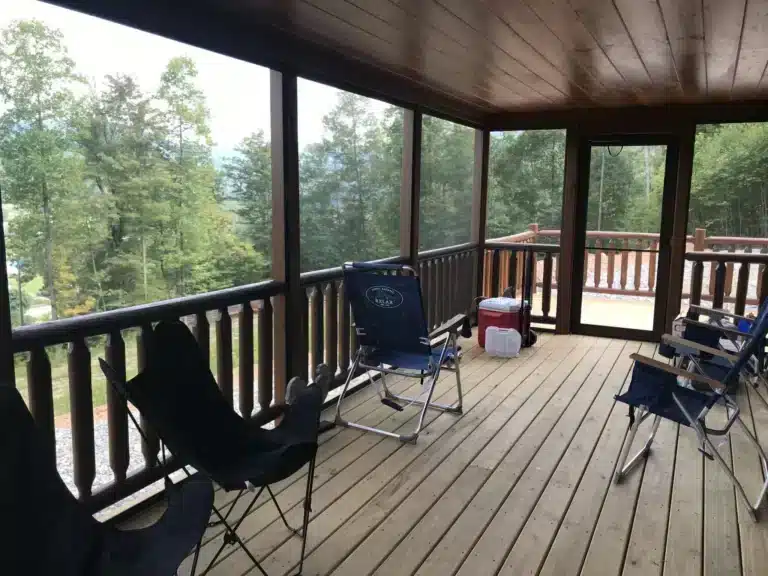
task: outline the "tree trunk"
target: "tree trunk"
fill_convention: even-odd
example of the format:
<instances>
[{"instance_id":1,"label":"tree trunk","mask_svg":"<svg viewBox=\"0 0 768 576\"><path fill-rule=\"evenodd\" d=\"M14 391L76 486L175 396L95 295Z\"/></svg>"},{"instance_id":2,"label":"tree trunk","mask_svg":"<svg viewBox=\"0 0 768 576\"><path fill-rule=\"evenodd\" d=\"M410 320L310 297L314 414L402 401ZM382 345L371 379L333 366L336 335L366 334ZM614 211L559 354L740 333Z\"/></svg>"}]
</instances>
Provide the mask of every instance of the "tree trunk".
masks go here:
<instances>
[{"instance_id":1,"label":"tree trunk","mask_svg":"<svg viewBox=\"0 0 768 576\"><path fill-rule=\"evenodd\" d=\"M53 259L52 250L53 243L52 236L52 227L50 209L50 201L46 182L44 178L41 187L43 207L45 252L44 256L45 260L45 283L48 290L51 310L51 319L56 321L57 317L57 297L54 279Z\"/></svg>"},{"instance_id":2,"label":"tree trunk","mask_svg":"<svg viewBox=\"0 0 768 576\"><path fill-rule=\"evenodd\" d=\"M142 244L142 261L143 279L144 301L145 303L148 302L148 290L147 267L147 253L146 240L144 235L142 234L141 242Z\"/></svg>"}]
</instances>

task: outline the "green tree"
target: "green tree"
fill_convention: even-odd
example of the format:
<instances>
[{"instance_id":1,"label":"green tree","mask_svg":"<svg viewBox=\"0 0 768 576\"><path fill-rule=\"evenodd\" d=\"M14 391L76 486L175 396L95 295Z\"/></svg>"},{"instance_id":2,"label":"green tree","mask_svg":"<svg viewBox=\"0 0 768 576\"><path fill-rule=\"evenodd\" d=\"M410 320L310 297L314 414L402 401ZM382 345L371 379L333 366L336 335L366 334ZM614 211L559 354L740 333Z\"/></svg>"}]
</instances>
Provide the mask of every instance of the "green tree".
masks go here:
<instances>
[{"instance_id":1,"label":"green tree","mask_svg":"<svg viewBox=\"0 0 768 576\"><path fill-rule=\"evenodd\" d=\"M6 199L17 207L20 213L10 225L10 231L18 238L14 245L19 252L11 256L23 257L40 270L51 305L51 318L56 319L63 308L58 301L59 282L68 283L66 255L58 251L64 259L57 261L54 249L64 203L71 192L81 184L81 161L73 152L71 118L76 103L73 90L81 81L63 43L61 34L38 21L16 21L0 34L0 97L7 108L0 118L0 153L3 165L3 186Z\"/></svg>"}]
</instances>

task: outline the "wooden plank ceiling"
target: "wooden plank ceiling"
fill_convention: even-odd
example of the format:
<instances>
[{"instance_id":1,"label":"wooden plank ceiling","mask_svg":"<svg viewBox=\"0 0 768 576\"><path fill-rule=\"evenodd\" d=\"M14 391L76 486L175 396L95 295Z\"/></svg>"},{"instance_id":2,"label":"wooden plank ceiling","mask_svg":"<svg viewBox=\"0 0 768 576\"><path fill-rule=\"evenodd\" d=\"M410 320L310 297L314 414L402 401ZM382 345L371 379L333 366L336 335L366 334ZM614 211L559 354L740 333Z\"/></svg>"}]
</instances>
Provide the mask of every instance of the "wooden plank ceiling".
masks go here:
<instances>
[{"instance_id":1,"label":"wooden plank ceiling","mask_svg":"<svg viewBox=\"0 0 768 576\"><path fill-rule=\"evenodd\" d=\"M280 29L292 35L314 41L354 59L373 64L438 90L488 112L652 104L667 102L715 102L768 97L768 0L225 0L226 9L243 18Z\"/></svg>"}]
</instances>

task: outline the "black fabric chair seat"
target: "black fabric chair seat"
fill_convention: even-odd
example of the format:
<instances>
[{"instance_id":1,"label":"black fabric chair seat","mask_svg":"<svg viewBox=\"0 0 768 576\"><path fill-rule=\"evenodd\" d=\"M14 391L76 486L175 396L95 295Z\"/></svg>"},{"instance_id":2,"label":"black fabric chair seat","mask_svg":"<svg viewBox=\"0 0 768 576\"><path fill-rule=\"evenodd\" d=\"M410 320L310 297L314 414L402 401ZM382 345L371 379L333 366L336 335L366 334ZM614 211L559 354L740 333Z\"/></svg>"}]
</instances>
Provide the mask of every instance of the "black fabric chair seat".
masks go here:
<instances>
[{"instance_id":1,"label":"black fabric chair seat","mask_svg":"<svg viewBox=\"0 0 768 576\"><path fill-rule=\"evenodd\" d=\"M636 362L634 366L629 388L625 393L616 396L616 400L635 407L644 406L652 413L684 425L689 426L689 422L672 396L674 394L692 417L695 418L717 398L714 394L693 390L679 385L676 376L652 366Z\"/></svg>"},{"instance_id":2,"label":"black fabric chair seat","mask_svg":"<svg viewBox=\"0 0 768 576\"><path fill-rule=\"evenodd\" d=\"M59 476L55 466L54 447L48 443L37 429L18 391L0 384L0 534L0 575L9 576L171 576L205 532L213 501L213 486L209 480L199 475L195 475L179 485L171 486L167 493L168 507L161 519L151 526L131 531L123 531L95 520L68 490Z\"/></svg>"},{"instance_id":3,"label":"black fabric chair seat","mask_svg":"<svg viewBox=\"0 0 768 576\"><path fill-rule=\"evenodd\" d=\"M295 404L286 407L282 422L273 429L264 429L254 422L241 418L225 400L192 334L182 322L160 322L154 329L146 370L125 384L129 398L153 425L172 453L184 462L203 472L226 490L244 489L247 481L256 486L265 486L288 477L307 464L317 449L318 424L323 398L319 387L308 387Z\"/></svg>"}]
</instances>

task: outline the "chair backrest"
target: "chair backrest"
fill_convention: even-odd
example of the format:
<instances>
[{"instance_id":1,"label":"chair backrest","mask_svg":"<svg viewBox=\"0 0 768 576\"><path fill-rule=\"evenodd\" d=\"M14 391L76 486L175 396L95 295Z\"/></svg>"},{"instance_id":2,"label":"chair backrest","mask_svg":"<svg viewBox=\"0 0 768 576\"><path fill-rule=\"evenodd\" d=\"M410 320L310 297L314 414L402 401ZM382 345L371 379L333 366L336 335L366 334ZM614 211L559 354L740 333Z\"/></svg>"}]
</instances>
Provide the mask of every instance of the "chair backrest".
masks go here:
<instances>
[{"instance_id":1,"label":"chair backrest","mask_svg":"<svg viewBox=\"0 0 768 576\"><path fill-rule=\"evenodd\" d=\"M343 265L345 292L351 306L359 345L427 356L431 354L428 331L422 303L422 295L418 277L414 275L390 275L405 268L402 266L355 263Z\"/></svg>"},{"instance_id":2,"label":"chair backrest","mask_svg":"<svg viewBox=\"0 0 768 576\"><path fill-rule=\"evenodd\" d=\"M147 367L141 374L126 383L128 398L146 418L173 454L179 456L183 462L203 471L214 479L222 466L226 467L249 446L253 447L253 432L248 430L246 424L225 400L195 339L187 327L179 321L163 321L156 326L148 347Z\"/></svg>"},{"instance_id":3,"label":"chair backrest","mask_svg":"<svg viewBox=\"0 0 768 576\"><path fill-rule=\"evenodd\" d=\"M768 333L768 305L764 310L760 313L752 331L752 336L745 345L739 352L739 357L727 374L723 381L724 386L727 388L734 386L738 383L739 374L747 364L752 356L758 354L765 345L766 333Z\"/></svg>"},{"instance_id":4,"label":"chair backrest","mask_svg":"<svg viewBox=\"0 0 768 576\"><path fill-rule=\"evenodd\" d=\"M68 490L57 472L54 446L49 443L37 428L18 391L0 383L0 522L3 526L0 539L0 573L13 574L82 576L92 573L99 556L103 531L101 527Z\"/></svg>"}]
</instances>

